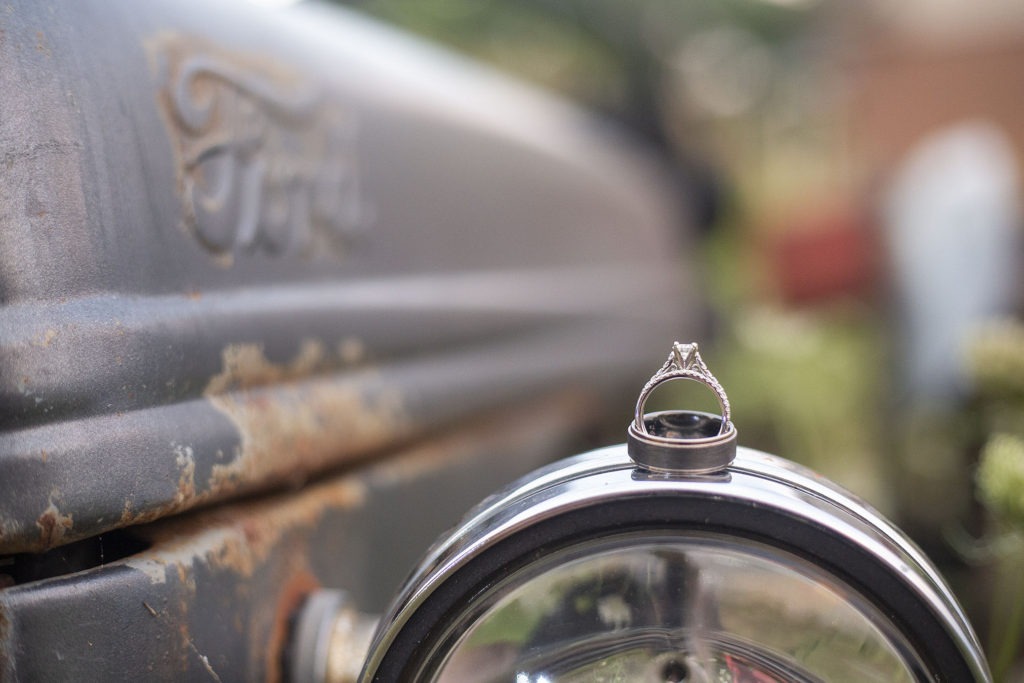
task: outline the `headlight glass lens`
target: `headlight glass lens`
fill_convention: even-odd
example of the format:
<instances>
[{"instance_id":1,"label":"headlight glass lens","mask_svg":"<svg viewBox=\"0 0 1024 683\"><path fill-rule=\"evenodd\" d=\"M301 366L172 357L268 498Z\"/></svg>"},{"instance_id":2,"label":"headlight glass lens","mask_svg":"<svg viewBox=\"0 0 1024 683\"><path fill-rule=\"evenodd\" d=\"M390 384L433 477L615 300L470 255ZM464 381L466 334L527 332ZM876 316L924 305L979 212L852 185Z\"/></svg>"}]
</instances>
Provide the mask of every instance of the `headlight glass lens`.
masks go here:
<instances>
[{"instance_id":1,"label":"headlight glass lens","mask_svg":"<svg viewBox=\"0 0 1024 683\"><path fill-rule=\"evenodd\" d=\"M642 682L695 681L705 682L844 681L914 681L922 666L893 623L851 587L794 555L744 539L704 535L633 534L580 544L541 558L501 581L467 607L449 629L448 641L455 643L433 677L440 683L490 681L511 683Z\"/></svg>"}]
</instances>

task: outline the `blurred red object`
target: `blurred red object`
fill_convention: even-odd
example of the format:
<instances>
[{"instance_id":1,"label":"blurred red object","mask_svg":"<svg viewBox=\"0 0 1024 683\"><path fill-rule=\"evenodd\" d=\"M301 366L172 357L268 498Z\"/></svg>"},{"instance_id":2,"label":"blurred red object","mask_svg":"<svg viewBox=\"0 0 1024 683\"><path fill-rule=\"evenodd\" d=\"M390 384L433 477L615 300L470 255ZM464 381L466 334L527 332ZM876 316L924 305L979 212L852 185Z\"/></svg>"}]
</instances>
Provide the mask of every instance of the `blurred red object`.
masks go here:
<instances>
[{"instance_id":1,"label":"blurred red object","mask_svg":"<svg viewBox=\"0 0 1024 683\"><path fill-rule=\"evenodd\" d=\"M815 305L842 299L871 299L876 291L879 259L878 242L869 222L861 212L845 207L831 207L826 209L802 211L798 218L786 221L786 227L768 231L766 250L770 273L783 303L800 306Z\"/></svg>"}]
</instances>

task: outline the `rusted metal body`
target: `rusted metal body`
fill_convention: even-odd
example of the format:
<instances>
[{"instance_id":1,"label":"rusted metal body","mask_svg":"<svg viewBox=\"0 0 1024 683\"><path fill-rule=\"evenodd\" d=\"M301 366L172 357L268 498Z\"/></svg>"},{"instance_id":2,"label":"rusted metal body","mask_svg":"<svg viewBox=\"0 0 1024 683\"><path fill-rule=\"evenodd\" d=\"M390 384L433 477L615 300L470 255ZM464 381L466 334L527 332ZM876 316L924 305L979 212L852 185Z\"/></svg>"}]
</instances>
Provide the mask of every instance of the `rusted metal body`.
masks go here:
<instances>
[{"instance_id":1,"label":"rusted metal body","mask_svg":"<svg viewBox=\"0 0 1024 683\"><path fill-rule=\"evenodd\" d=\"M134 535L150 547L125 558L75 573L11 586L0 593L0 680L282 680L291 619L306 593L321 586L344 586L363 610L381 612L403 577L432 538L451 525L479 498L481 488L492 489L548 459L552 450L576 448L586 415L578 396L564 395L492 416L397 453L395 457L354 473L325 478L300 490L198 512L137 528Z\"/></svg>"},{"instance_id":2,"label":"rusted metal body","mask_svg":"<svg viewBox=\"0 0 1024 683\"><path fill-rule=\"evenodd\" d=\"M363 20L314 8L275 12L208 3L85 3L67 3L55 14L44 4L6 5L2 14L0 133L4 157L0 241L2 384L0 391L0 477L9 489L0 504L0 551L36 551L302 475L379 449L539 387L599 370L603 381L647 356L642 325L675 326L679 290L668 210L655 173L627 149L598 134L592 121L564 105L401 39Z\"/></svg>"},{"instance_id":3,"label":"rusted metal body","mask_svg":"<svg viewBox=\"0 0 1024 683\"><path fill-rule=\"evenodd\" d=\"M379 607L418 551L473 500L540 460L561 456L566 435L600 426L612 405L628 415L628 399L616 390L643 380L666 338L692 335L694 299L677 258L685 232L660 172L619 133L575 108L348 13L316 5L270 10L230 3L91 1L59 3L17 2L0 6L0 565L0 670L13 679L100 677L120 672L246 680L276 677L288 611L315 584L342 587ZM559 403L550 428L481 422L511 406L536 406L565 391L587 398L585 415L577 402ZM474 423L491 425L454 448L438 435L461 433ZM370 465L413 447L401 465Z\"/></svg>"}]
</instances>

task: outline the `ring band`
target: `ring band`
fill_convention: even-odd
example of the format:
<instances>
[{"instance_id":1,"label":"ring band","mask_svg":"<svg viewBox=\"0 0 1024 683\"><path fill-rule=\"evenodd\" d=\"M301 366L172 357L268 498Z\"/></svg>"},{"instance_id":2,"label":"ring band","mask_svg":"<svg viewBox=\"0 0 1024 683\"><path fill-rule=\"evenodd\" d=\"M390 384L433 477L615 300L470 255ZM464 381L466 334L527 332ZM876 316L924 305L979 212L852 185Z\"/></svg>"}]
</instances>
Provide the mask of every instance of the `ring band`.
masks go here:
<instances>
[{"instance_id":1,"label":"ring band","mask_svg":"<svg viewBox=\"0 0 1024 683\"><path fill-rule=\"evenodd\" d=\"M675 342L672 351L664 365L655 373L642 389L636 405L634 424L635 429L644 435L648 434L643 418L645 405L650 394L662 383L678 379L686 379L704 384L715 394L721 409L722 420L719 435L724 434L732 429L730 404L724 389L707 367L700 355L696 343L686 344Z\"/></svg>"}]
</instances>

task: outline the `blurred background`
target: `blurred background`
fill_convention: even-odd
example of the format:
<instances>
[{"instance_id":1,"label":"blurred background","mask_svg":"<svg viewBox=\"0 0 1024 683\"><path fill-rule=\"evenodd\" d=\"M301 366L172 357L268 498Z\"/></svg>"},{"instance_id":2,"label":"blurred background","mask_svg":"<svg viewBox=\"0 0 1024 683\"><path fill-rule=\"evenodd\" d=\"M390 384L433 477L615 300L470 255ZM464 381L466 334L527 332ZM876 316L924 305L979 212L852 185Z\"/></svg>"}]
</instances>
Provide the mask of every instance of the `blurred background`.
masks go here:
<instances>
[{"instance_id":1,"label":"blurred background","mask_svg":"<svg viewBox=\"0 0 1024 683\"><path fill-rule=\"evenodd\" d=\"M687 266L700 269L708 311L701 352L730 394L743 443L807 464L867 499L914 537L948 576L982 638L997 680L1024 680L1024 353L1021 184L1024 139L1024 5L1017 0L865 2L805 0L350 0L345 4L564 95L619 122L664 162L700 236ZM712 396L695 396L684 399L715 407Z\"/></svg>"}]
</instances>

